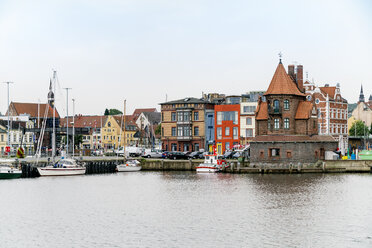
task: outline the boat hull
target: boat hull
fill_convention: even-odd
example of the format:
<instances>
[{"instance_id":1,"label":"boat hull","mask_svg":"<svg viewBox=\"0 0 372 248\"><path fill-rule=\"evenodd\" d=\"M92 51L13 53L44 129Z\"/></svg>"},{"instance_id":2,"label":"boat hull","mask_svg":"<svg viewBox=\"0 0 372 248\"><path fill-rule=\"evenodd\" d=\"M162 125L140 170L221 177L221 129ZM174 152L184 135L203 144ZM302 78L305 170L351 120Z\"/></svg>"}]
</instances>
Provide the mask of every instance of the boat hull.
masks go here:
<instances>
[{"instance_id":1,"label":"boat hull","mask_svg":"<svg viewBox=\"0 0 372 248\"><path fill-rule=\"evenodd\" d=\"M219 171L219 169L215 167L201 166L197 167L196 168L196 172L201 173L215 173Z\"/></svg>"},{"instance_id":2,"label":"boat hull","mask_svg":"<svg viewBox=\"0 0 372 248\"><path fill-rule=\"evenodd\" d=\"M0 172L0 179L14 179L19 178L23 175L22 174L21 172L14 172L10 173L6 172Z\"/></svg>"},{"instance_id":3,"label":"boat hull","mask_svg":"<svg viewBox=\"0 0 372 248\"><path fill-rule=\"evenodd\" d=\"M141 166L130 166L122 165L118 165L117 167L117 171L120 172L132 172L139 171L141 170Z\"/></svg>"},{"instance_id":4,"label":"boat hull","mask_svg":"<svg viewBox=\"0 0 372 248\"><path fill-rule=\"evenodd\" d=\"M49 168L46 167L42 168L37 168L38 172L39 172L40 176L66 176L83 175L86 173L86 169L85 167L79 168Z\"/></svg>"}]
</instances>

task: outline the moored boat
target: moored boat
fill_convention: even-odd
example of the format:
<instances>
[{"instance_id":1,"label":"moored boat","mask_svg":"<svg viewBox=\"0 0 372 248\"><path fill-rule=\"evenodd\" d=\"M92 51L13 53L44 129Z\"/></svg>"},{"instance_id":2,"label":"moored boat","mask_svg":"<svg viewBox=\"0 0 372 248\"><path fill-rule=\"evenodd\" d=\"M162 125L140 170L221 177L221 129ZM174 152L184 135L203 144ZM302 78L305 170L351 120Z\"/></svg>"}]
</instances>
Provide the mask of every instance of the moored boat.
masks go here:
<instances>
[{"instance_id":1,"label":"moored boat","mask_svg":"<svg viewBox=\"0 0 372 248\"><path fill-rule=\"evenodd\" d=\"M72 159L62 159L53 165L51 165L44 167L39 167L37 168L40 175L41 176L67 176L80 175L84 175L87 169L83 166L78 165L76 161Z\"/></svg>"},{"instance_id":2,"label":"moored boat","mask_svg":"<svg viewBox=\"0 0 372 248\"><path fill-rule=\"evenodd\" d=\"M134 160L128 160L121 164L117 165L117 171L120 172L130 172L139 171L141 170L141 166L139 162L140 161Z\"/></svg>"},{"instance_id":3,"label":"moored boat","mask_svg":"<svg viewBox=\"0 0 372 248\"><path fill-rule=\"evenodd\" d=\"M0 179L11 179L20 178L22 175L22 171L17 168L15 168L11 163L15 161L9 160L0 160Z\"/></svg>"},{"instance_id":4,"label":"moored boat","mask_svg":"<svg viewBox=\"0 0 372 248\"><path fill-rule=\"evenodd\" d=\"M213 149L214 153L211 155L205 155L205 161L195 168L197 172L206 173L213 173L221 171L224 166L226 167L227 164L225 160L223 159L219 159L217 154L216 151L215 146Z\"/></svg>"}]
</instances>

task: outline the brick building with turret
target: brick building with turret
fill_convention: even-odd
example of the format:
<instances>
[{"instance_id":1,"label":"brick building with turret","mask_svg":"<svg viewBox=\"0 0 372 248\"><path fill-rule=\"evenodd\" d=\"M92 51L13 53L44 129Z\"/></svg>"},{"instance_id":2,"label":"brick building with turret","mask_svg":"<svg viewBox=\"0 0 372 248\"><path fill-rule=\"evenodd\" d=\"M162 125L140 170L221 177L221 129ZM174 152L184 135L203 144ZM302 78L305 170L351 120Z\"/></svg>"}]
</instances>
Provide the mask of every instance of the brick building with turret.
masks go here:
<instances>
[{"instance_id":1,"label":"brick building with turret","mask_svg":"<svg viewBox=\"0 0 372 248\"><path fill-rule=\"evenodd\" d=\"M326 135L318 136L318 111L315 104L311 99L307 99L303 85L303 68L300 64L295 71L295 66L289 66L288 74L280 61L269 86L265 94L266 101L259 100L255 116L256 126L256 136L251 143L251 163L270 162L278 163L311 162L315 162L319 159L324 159L325 155L325 151L337 149L337 142L333 137Z\"/></svg>"}]
</instances>

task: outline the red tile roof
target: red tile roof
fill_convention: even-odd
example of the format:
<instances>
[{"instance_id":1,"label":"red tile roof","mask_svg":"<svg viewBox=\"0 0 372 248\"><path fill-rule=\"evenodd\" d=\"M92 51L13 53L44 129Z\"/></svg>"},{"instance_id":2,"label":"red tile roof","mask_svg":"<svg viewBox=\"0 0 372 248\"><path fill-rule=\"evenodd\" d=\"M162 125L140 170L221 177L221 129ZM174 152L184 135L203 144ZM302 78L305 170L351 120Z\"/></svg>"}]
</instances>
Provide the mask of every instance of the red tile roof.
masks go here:
<instances>
[{"instance_id":1,"label":"red tile roof","mask_svg":"<svg viewBox=\"0 0 372 248\"><path fill-rule=\"evenodd\" d=\"M308 101L300 101L298 105L297 110L295 117L295 119L309 119L311 116L311 112L313 108L313 103Z\"/></svg>"},{"instance_id":2,"label":"red tile roof","mask_svg":"<svg viewBox=\"0 0 372 248\"><path fill-rule=\"evenodd\" d=\"M13 113L16 115L29 114L31 118L35 118L39 117L43 118L44 117L46 108L48 108L48 113L47 117L52 119L53 115L53 111L52 107L48 104L29 103L25 103L11 102L11 104L10 104L15 111L17 113ZM56 110L55 114L56 118L60 118L58 111Z\"/></svg>"},{"instance_id":3,"label":"red tile roof","mask_svg":"<svg viewBox=\"0 0 372 248\"><path fill-rule=\"evenodd\" d=\"M107 116L95 115L97 116L90 116L76 115L74 119L75 123L75 127L80 128L88 127L93 128L100 128L102 123L102 127L104 125L107 118ZM60 121L60 126L66 127L66 118L61 118ZM70 117L69 115L69 126L72 127L72 123L71 125L72 120L72 116Z\"/></svg>"},{"instance_id":4,"label":"red tile roof","mask_svg":"<svg viewBox=\"0 0 372 248\"><path fill-rule=\"evenodd\" d=\"M306 135L259 135L261 136L257 136L251 141L254 142L305 142L303 141L312 142L337 142L332 136L328 135L314 135L310 136Z\"/></svg>"},{"instance_id":5,"label":"red tile roof","mask_svg":"<svg viewBox=\"0 0 372 248\"><path fill-rule=\"evenodd\" d=\"M301 92L300 91L297 86L290 77L287 73L282 63L279 63L273 77L268 89L267 90L264 95L292 95L305 96L305 94Z\"/></svg>"},{"instance_id":6,"label":"red tile roof","mask_svg":"<svg viewBox=\"0 0 372 248\"><path fill-rule=\"evenodd\" d=\"M133 115L132 113L134 119L137 119L142 112L157 112L156 108L145 108L141 109L135 109L133 113Z\"/></svg>"},{"instance_id":7,"label":"red tile roof","mask_svg":"<svg viewBox=\"0 0 372 248\"><path fill-rule=\"evenodd\" d=\"M134 117L131 115L126 115L125 118L126 118L125 121L127 129L128 129L128 125L132 125L136 126L136 124L134 120ZM115 120L116 120L120 127L121 127L122 119L124 122L122 115L117 115L113 116Z\"/></svg>"},{"instance_id":8,"label":"red tile roof","mask_svg":"<svg viewBox=\"0 0 372 248\"><path fill-rule=\"evenodd\" d=\"M260 102L258 105L256 113L256 119L259 120L267 120L268 118L268 109L267 102Z\"/></svg>"},{"instance_id":9,"label":"red tile roof","mask_svg":"<svg viewBox=\"0 0 372 248\"><path fill-rule=\"evenodd\" d=\"M336 89L336 87L334 86L330 87L319 87L322 92L329 95L329 97L333 99L335 95Z\"/></svg>"}]
</instances>

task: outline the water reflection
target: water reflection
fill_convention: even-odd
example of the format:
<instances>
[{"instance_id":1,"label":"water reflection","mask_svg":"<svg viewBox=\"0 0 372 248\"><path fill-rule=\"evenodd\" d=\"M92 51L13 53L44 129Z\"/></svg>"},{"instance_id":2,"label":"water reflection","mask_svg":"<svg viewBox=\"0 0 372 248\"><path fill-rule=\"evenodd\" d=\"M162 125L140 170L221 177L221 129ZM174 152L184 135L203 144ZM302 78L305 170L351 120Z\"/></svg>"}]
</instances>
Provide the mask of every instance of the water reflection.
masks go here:
<instances>
[{"instance_id":1,"label":"water reflection","mask_svg":"<svg viewBox=\"0 0 372 248\"><path fill-rule=\"evenodd\" d=\"M6 213L10 210L17 214L0 214L0 240L3 247L180 247L372 247L372 217L370 209L372 202L370 191L372 185L372 178L370 174L315 174L271 175L197 174L193 172L140 172L56 178L47 178L0 181L0 213Z\"/></svg>"}]
</instances>

